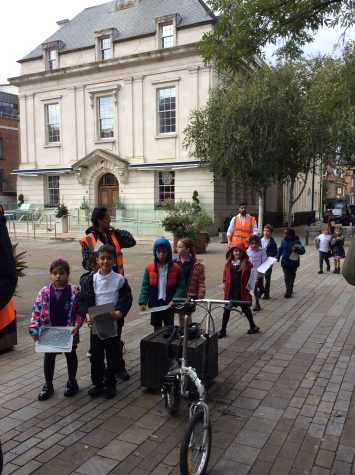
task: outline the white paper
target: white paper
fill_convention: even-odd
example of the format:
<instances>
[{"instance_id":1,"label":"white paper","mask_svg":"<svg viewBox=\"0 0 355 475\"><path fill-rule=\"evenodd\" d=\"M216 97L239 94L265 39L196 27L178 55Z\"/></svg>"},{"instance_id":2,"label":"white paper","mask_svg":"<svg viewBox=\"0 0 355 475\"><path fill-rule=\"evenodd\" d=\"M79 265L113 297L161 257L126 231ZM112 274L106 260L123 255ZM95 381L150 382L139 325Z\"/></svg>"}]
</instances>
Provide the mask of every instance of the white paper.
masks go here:
<instances>
[{"instance_id":1,"label":"white paper","mask_svg":"<svg viewBox=\"0 0 355 475\"><path fill-rule=\"evenodd\" d=\"M145 315L153 313L161 312L166 310L172 307L170 306L172 305L164 305L166 306L152 307L142 312L141 311L141 315Z\"/></svg>"},{"instance_id":2,"label":"white paper","mask_svg":"<svg viewBox=\"0 0 355 475\"><path fill-rule=\"evenodd\" d=\"M255 287L257 272L255 269L251 269L250 276L246 287L249 292L253 292Z\"/></svg>"},{"instance_id":3,"label":"white paper","mask_svg":"<svg viewBox=\"0 0 355 475\"><path fill-rule=\"evenodd\" d=\"M115 310L113 303L106 303L108 304L99 305L89 308L88 312L94 323L93 331L101 340L105 340L117 336L117 323L112 316L112 312Z\"/></svg>"},{"instance_id":4,"label":"white paper","mask_svg":"<svg viewBox=\"0 0 355 475\"><path fill-rule=\"evenodd\" d=\"M106 304L98 305L91 307L89 307L88 312L91 318L95 319L94 318L101 315L110 314L115 310L113 303L108 303Z\"/></svg>"},{"instance_id":5,"label":"white paper","mask_svg":"<svg viewBox=\"0 0 355 475\"><path fill-rule=\"evenodd\" d=\"M262 263L257 269L258 272L262 274L265 274L270 267L274 265L277 260L276 258L272 257L268 257L267 260Z\"/></svg>"},{"instance_id":6,"label":"white paper","mask_svg":"<svg viewBox=\"0 0 355 475\"><path fill-rule=\"evenodd\" d=\"M73 341L73 337L72 332L74 329L74 327L44 327L40 329L39 340L35 344L35 351L41 353L64 353L72 351Z\"/></svg>"}]
</instances>

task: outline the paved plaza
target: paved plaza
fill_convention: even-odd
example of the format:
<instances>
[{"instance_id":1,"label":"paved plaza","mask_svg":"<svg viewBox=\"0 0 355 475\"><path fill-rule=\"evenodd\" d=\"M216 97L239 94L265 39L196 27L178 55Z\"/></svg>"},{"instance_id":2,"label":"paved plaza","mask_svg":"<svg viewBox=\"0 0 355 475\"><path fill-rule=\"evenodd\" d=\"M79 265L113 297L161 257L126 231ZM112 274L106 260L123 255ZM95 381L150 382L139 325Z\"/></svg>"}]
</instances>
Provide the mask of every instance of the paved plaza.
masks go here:
<instances>
[{"instance_id":1,"label":"paved plaza","mask_svg":"<svg viewBox=\"0 0 355 475\"><path fill-rule=\"evenodd\" d=\"M297 277L294 299L284 300L284 287L280 266L276 268L273 277L271 301L262 301L263 311L255 315L255 319L262 331L256 335L246 335L247 320L240 316L232 316L228 329L228 338L219 341L219 375L209 392L213 436L209 475L302 475L355 474L353 463L355 451L355 396L353 392L355 377L355 289L347 285L342 276L331 274L318 275L318 256L313 248L308 247ZM183 406L179 416L174 418L167 414L159 395L145 392L140 386L139 341L150 332L149 317L139 317L136 302L124 327L125 357L131 380L118 383L118 394L114 400L92 399L86 394L90 383L90 368L86 354L88 347L88 328L82 330L78 352L80 393L73 399L64 398L63 393L66 377L65 358L57 357L54 398L40 403L36 397L43 382L42 357L34 353L32 340L28 337L25 328L34 294L46 281L48 262L55 257L64 255L72 264L72 279L75 283L82 273L78 243L36 241L24 241L21 247L28 247L30 268L19 286L16 302L19 315L19 343L15 350L0 355L0 434L5 454L5 473L49 475L76 474L156 475L179 474L179 445L187 423L187 408ZM213 242L203 259L207 268L208 297L222 298L221 278L224 262L225 246ZM144 265L150 254L150 245L139 245L125 253L127 274L136 300ZM220 326L221 310L216 313L216 325Z\"/></svg>"}]
</instances>

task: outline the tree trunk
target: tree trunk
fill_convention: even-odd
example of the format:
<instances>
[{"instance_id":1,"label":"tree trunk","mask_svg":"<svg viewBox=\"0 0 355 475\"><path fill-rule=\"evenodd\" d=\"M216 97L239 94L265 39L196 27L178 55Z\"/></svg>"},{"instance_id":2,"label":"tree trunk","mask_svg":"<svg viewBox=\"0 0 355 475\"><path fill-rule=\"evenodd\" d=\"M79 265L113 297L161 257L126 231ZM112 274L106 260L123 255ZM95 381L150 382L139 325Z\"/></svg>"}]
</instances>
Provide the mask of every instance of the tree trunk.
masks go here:
<instances>
[{"instance_id":1,"label":"tree trunk","mask_svg":"<svg viewBox=\"0 0 355 475\"><path fill-rule=\"evenodd\" d=\"M264 204L264 190L262 189L260 189L258 193L258 234L262 236L263 226Z\"/></svg>"},{"instance_id":2,"label":"tree trunk","mask_svg":"<svg viewBox=\"0 0 355 475\"><path fill-rule=\"evenodd\" d=\"M296 178L295 177L291 177L290 180L288 203L287 223L288 227L291 227L292 225L292 211L294 203L294 190Z\"/></svg>"}]
</instances>

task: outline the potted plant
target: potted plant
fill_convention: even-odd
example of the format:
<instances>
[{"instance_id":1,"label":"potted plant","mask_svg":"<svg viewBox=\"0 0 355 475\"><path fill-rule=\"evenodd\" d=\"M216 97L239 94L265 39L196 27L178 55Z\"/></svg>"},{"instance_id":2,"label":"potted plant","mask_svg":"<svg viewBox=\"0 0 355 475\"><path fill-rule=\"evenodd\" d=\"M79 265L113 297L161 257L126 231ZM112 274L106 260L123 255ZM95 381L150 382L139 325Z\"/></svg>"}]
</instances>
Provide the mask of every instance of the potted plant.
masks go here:
<instances>
[{"instance_id":1,"label":"potted plant","mask_svg":"<svg viewBox=\"0 0 355 475\"><path fill-rule=\"evenodd\" d=\"M86 200L85 196L84 196L80 206L80 212L79 210L80 218L86 219L87 221L88 217L90 209L89 204Z\"/></svg>"},{"instance_id":2,"label":"potted plant","mask_svg":"<svg viewBox=\"0 0 355 475\"><path fill-rule=\"evenodd\" d=\"M209 240L208 227L213 223L209 215L201 209L197 191L195 191L193 195L192 202L186 201L170 202L164 203L164 208L167 214L162 221L162 225L165 231L173 233L174 240L174 250L176 250L177 241L181 238L186 237L190 238L194 241L196 248L196 252L201 253L205 253Z\"/></svg>"},{"instance_id":3,"label":"potted plant","mask_svg":"<svg viewBox=\"0 0 355 475\"><path fill-rule=\"evenodd\" d=\"M59 228L59 232L63 234L68 233L69 229L69 212L67 207L63 203L58 206L56 214L56 218L58 218L60 224Z\"/></svg>"}]
</instances>

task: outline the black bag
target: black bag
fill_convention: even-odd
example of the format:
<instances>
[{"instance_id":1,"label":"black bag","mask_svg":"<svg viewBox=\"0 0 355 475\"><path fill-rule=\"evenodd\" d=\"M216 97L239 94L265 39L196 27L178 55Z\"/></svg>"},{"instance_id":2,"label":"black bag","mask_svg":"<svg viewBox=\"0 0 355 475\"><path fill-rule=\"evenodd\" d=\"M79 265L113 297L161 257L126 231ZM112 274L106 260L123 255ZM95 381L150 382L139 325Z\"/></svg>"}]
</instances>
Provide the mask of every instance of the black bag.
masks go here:
<instances>
[{"instance_id":1,"label":"black bag","mask_svg":"<svg viewBox=\"0 0 355 475\"><path fill-rule=\"evenodd\" d=\"M342 273L346 281L351 285L355 286L355 234L352 238L351 244L343 265Z\"/></svg>"},{"instance_id":2,"label":"black bag","mask_svg":"<svg viewBox=\"0 0 355 475\"><path fill-rule=\"evenodd\" d=\"M171 365L171 361L169 353L169 347L167 334L167 329L163 329L155 333L149 335L141 340L140 345L141 371L141 385L153 389L160 389L165 377ZM218 342L217 333L208 339L201 336L188 341L187 355L188 365L196 369L198 376L208 383L212 381L218 374ZM178 348L178 341L176 338L170 345L175 356L182 347ZM206 348L207 350L207 362L206 359Z\"/></svg>"}]
</instances>

